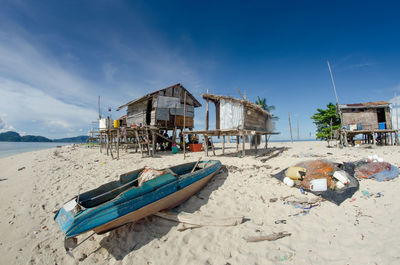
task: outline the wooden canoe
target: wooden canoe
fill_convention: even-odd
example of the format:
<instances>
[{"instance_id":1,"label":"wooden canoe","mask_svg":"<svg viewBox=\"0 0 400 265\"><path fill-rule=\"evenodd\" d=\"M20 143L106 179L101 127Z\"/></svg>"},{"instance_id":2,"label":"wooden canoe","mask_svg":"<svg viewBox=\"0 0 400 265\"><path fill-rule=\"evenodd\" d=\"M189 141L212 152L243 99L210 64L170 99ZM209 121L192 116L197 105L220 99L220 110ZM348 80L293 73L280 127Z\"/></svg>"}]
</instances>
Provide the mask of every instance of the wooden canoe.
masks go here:
<instances>
[{"instance_id":1,"label":"wooden canoe","mask_svg":"<svg viewBox=\"0 0 400 265\"><path fill-rule=\"evenodd\" d=\"M133 171L120 176L120 180L105 184L96 189L83 193L67 203L56 213L55 218L67 238L75 237L80 234L93 230L99 234L109 231L130 222L134 222L145 217L165 209L169 209L177 206L204 187L207 183L221 168L221 163L217 160L201 161L196 165L196 163L188 163L175 166L163 171L164 173L157 177L143 183L142 187L138 187L138 178L144 169ZM195 167L194 173L190 171Z\"/></svg>"}]
</instances>

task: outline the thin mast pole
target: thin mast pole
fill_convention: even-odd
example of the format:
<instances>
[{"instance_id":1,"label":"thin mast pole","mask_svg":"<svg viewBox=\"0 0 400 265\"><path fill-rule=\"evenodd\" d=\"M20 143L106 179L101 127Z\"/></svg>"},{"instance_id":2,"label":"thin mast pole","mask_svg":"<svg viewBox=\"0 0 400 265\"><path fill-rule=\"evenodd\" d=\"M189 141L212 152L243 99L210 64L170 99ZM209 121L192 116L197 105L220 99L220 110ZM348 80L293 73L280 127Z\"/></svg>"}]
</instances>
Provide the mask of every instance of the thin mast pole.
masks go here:
<instances>
[{"instance_id":1,"label":"thin mast pole","mask_svg":"<svg viewBox=\"0 0 400 265\"><path fill-rule=\"evenodd\" d=\"M292 129L290 117L290 112L288 112L288 118L290 130L291 142L293 143Z\"/></svg>"},{"instance_id":2,"label":"thin mast pole","mask_svg":"<svg viewBox=\"0 0 400 265\"><path fill-rule=\"evenodd\" d=\"M398 115L398 110L399 108L397 95L395 92L396 107L396 129L399 130Z\"/></svg>"},{"instance_id":3,"label":"thin mast pole","mask_svg":"<svg viewBox=\"0 0 400 265\"><path fill-rule=\"evenodd\" d=\"M329 61L327 61L328 66L329 70L332 83L333 86L336 99L337 110L338 110L339 115L341 123L342 123L342 116L341 112L339 108L339 104L336 88L332 72L331 67Z\"/></svg>"},{"instance_id":4,"label":"thin mast pole","mask_svg":"<svg viewBox=\"0 0 400 265\"><path fill-rule=\"evenodd\" d=\"M98 107L99 121L101 118L100 105L100 95L98 98Z\"/></svg>"}]
</instances>

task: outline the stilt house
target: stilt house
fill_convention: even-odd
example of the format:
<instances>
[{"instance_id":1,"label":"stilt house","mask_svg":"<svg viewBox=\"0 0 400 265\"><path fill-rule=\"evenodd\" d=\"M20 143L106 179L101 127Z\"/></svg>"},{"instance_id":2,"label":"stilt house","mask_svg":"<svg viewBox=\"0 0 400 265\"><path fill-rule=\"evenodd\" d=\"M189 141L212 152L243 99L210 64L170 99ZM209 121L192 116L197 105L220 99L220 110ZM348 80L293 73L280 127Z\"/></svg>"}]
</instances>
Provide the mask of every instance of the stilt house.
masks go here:
<instances>
[{"instance_id":1,"label":"stilt house","mask_svg":"<svg viewBox=\"0 0 400 265\"><path fill-rule=\"evenodd\" d=\"M231 97L209 94L203 94L202 97L207 101L211 101L215 104L216 124L216 130L248 130L260 132L272 132L274 129L274 125L272 121L272 114L262 108L256 104L246 100L241 100ZM205 124L209 124L207 120Z\"/></svg>"},{"instance_id":2,"label":"stilt house","mask_svg":"<svg viewBox=\"0 0 400 265\"><path fill-rule=\"evenodd\" d=\"M379 102L374 102L351 104L343 104L338 106L342 114L342 126L351 131L362 130L392 130L390 103L383 101L377 101Z\"/></svg>"},{"instance_id":3,"label":"stilt house","mask_svg":"<svg viewBox=\"0 0 400 265\"><path fill-rule=\"evenodd\" d=\"M131 101L119 107L117 110L127 107L126 122L128 127L141 127L146 125L156 127L162 129L171 130L175 128L182 129L184 125L184 103L186 106L186 116L185 127L191 129L194 127L194 109L201 106L198 100L179 83L163 89L153 92L142 97ZM185 93L186 95L186 105L185 102Z\"/></svg>"}]
</instances>

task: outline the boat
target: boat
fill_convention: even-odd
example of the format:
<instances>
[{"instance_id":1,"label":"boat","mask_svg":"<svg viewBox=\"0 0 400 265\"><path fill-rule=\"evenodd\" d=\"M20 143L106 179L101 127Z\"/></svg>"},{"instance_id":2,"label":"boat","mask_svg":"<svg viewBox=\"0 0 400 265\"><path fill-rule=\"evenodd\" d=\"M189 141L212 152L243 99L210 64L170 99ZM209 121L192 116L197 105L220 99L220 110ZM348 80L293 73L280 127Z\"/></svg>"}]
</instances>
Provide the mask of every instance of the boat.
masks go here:
<instances>
[{"instance_id":1,"label":"boat","mask_svg":"<svg viewBox=\"0 0 400 265\"><path fill-rule=\"evenodd\" d=\"M78 195L68 202L58 210L54 218L57 221L67 240L73 238L73 242L77 242L76 236L91 230L100 235L130 222L134 222L145 217L166 209L170 209L176 207L204 187L213 176L220 171L221 166L221 162L217 160L210 160L208 161L200 161L178 165L162 170L151 170L144 168L127 173L121 175L118 181L109 182L97 188ZM143 177L149 172L156 172L153 178L143 182ZM71 245L71 241L67 241L66 248L68 251L67 245Z\"/></svg>"}]
</instances>

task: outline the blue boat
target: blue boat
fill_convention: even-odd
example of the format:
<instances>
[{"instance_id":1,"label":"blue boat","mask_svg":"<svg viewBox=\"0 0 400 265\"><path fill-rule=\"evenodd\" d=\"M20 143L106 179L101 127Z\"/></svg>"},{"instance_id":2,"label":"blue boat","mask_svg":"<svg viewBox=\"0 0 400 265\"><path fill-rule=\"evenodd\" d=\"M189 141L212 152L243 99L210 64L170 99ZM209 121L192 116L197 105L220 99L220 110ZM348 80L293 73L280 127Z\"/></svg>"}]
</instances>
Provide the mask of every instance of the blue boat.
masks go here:
<instances>
[{"instance_id":1,"label":"blue boat","mask_svg":"<svg viewBox=\"0 0 400 265\"><path fill-rule=\"evenodd\" d=\"M221 163L217 160L212 160L208 161L201 161L179 165L160 171L160 175L142 183L140 177L145 170L144 168L121 175L119 181L114 181L103 185L95 189L79 195L64 205L56 214L54 218L58 223L62 230L66 234L66 239L75 237L88 231L93 230L98 234L104 233L130 222L134 222L145 217L165 209L170 209L182 203L206 185L209 180L221 169Z\"/></svg>"}]
</instances>

